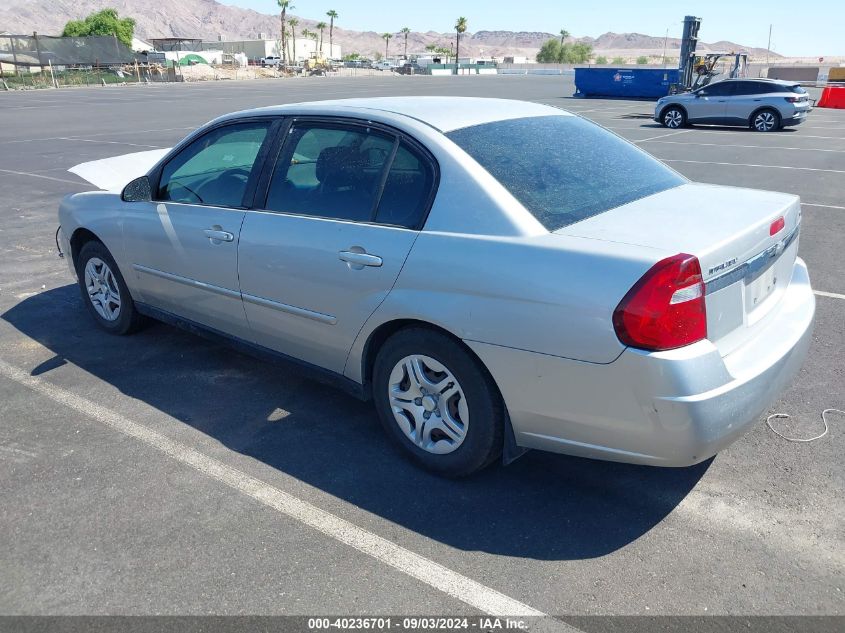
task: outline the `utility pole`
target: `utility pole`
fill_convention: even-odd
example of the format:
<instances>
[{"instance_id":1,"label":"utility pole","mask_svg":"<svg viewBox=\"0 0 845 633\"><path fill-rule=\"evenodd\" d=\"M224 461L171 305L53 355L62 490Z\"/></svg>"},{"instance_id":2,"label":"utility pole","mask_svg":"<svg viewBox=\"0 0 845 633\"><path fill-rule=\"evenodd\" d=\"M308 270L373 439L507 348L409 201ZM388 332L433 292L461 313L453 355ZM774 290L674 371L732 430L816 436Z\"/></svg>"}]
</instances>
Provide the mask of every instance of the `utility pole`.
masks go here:
<instances>
[{"instance_id":1,"label":"utility pole","mask_svg":"<svg viewBox=\"0 0 845 633\"><path fill-rule=\"evenodd\" d=\"M766 55L766 64L768 68L769 60L769 54L771 47L771 42L772 24L770 24L768 41Z\"/></svg>"},{"instance_id":2,"label":"utility pole","mask_svg":"<svg viewBox=\"0 0 845 633\"><path fill-rule=\"evenodd\" d=\"M666 51L668 36L669 29L667 26L664 39L663 54L663 58L662 62L665 69L666 61Z\"/></svg>"}]
</instances>

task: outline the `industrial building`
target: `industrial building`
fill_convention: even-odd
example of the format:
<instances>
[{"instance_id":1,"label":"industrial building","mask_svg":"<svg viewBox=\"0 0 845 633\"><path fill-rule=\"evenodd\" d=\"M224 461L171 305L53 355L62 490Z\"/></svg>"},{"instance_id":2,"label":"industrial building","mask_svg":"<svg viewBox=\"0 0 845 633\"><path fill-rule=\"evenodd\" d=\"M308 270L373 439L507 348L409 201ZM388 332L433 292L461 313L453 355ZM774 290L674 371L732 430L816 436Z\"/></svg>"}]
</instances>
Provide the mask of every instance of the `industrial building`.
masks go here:
<instances>
[{"instance_id":1,"label":"industrial building","mask_svg":"<svg viewBox=\"0 0 845 633\"><path fill-rule=\"evenodd\" d=\"M246 40L203 42L203 50L219 49L228 54L243 53L253 62L269 56L281 56L281 41L274 39L258 39L254 40ZM287 45L288 49L288 59L292 62L303 61L312 57L318 50L320 42L310 38L302 38L298 37L294 39L288 39ZM328 38L324 38L319 56L339 60L342 56L340 45L329 46Z\"/></svg>"}]
</instances>

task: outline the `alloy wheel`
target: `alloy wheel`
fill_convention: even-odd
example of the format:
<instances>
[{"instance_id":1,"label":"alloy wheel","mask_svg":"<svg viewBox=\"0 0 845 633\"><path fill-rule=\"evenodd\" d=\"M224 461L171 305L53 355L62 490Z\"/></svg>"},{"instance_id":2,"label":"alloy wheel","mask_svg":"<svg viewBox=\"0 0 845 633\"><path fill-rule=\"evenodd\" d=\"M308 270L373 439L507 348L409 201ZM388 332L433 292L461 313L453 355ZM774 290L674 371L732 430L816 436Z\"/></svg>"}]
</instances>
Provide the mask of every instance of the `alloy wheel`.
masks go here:
<instances>
[{"instance_id":1,"label":"alloy wheel","mask_svg":"<svg viewBox=\"0 0 845 633\"><path fill-rule=\"evenodd\" d=\"M455 376L442 364L429 356L414 354L403 358L395 364L388 382L388 396L395 421L408 439L421 449L434 454L448 454L458 449L466 437L469 421L469 411L465 395Z\"/></svg>"},{"instance_id":2,"label":"alloy wheel","mask_svg":"<svg viewBox=\"0 0 845 633\"><path fill-rule=\"evenodd\" d=\"M97 314L106 320L112 322L118 319L120 313L121 301L119 287L113 272L103 260L93 256L87 262L84 273L84 281L88 296Z\"/></svg>"},{"instance_id":3,"label":"alloy wheel","mask_svg":"<svg viewBox=\"0 0 845 633\"><path fill-rule=\"evenodd\" d=\"M678 128L682 125L683 121L683 116L681 112L675 109L671 109L664 114L664 122L666 127L674 129L674 128Z\"/></svg>"},{"instance_id":4,"label":"alloy wheel","mask_svg":"<svg viewBox=\"0 0 845 633\"><path fill-rule=\"evenodd\" d=\"M776 120L775 115L771 112L765 111L757 114L754 119L754 126L756 130L766 132L771 131L776 125Z\"/></svg>"}]
</instances>

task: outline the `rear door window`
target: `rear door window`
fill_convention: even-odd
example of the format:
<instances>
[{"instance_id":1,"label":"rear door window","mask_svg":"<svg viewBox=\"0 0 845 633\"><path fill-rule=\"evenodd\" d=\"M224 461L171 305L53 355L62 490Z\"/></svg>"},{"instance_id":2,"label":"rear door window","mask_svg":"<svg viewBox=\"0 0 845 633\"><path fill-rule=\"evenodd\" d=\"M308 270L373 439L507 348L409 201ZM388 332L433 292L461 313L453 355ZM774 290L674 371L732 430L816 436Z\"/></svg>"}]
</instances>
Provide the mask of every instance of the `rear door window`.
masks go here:
<instances>
[{"instance_id":1,"label":"rear door window","mask_svg":"<svg viewBox=\"0 0 845 633\"><path fill-rule=\"evenodd\" d=\"M368 222L413 228L418 228L430 204L434 186L435 173L431 163L422 153L408 143L387 132L363 124L297 123L289 133L287 142L280 152L271 178L265 209L278 212L362 222Z\"/></svg>"},{"instance_id":2,"label":"rear door window","mask_svg":"<svg viewBox=\"0 0 845 633\"><path fill-rule=\"evenodd\" d=\"M577 116L554 115L500 121L459 129L446 135L474 159L504 186L530 212L549 230L553 231L627 203L687 183L686 179L632 144L600 127Z\"/></svg>"}]
</instances>

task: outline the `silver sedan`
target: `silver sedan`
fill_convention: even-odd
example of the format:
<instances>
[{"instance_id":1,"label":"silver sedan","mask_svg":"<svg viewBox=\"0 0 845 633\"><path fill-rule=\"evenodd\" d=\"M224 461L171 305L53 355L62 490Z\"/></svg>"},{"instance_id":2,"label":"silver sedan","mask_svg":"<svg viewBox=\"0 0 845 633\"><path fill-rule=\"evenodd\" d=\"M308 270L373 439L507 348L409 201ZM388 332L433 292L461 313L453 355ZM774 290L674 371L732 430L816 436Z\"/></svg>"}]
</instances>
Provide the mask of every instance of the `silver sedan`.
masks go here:
<instances>
[{"instance_id":1,"label":"silver sedan","mask_svg":"<svg viewBox=\"0 0 845 633\"><path fill-rule=\"evenodd\" d=\"M129 334L150 317L215 336L263 357L297 363L310 373L373 402L387 434L418 464L447 476L467 475L501 458L507 463L528 448L639 464L686 466L710 457L743 434L798 372L810 343L815 305L805 264L797 256L801 211L797 196L693 183L614 134L560 109L520 101L434 97L343 100L265 108L222 116L197 130L170 151L141 153L79 165L72 170L106 191L71 194L61 202L59 239L91 316L108 333Z\"/></svg>"}]
</instances>

